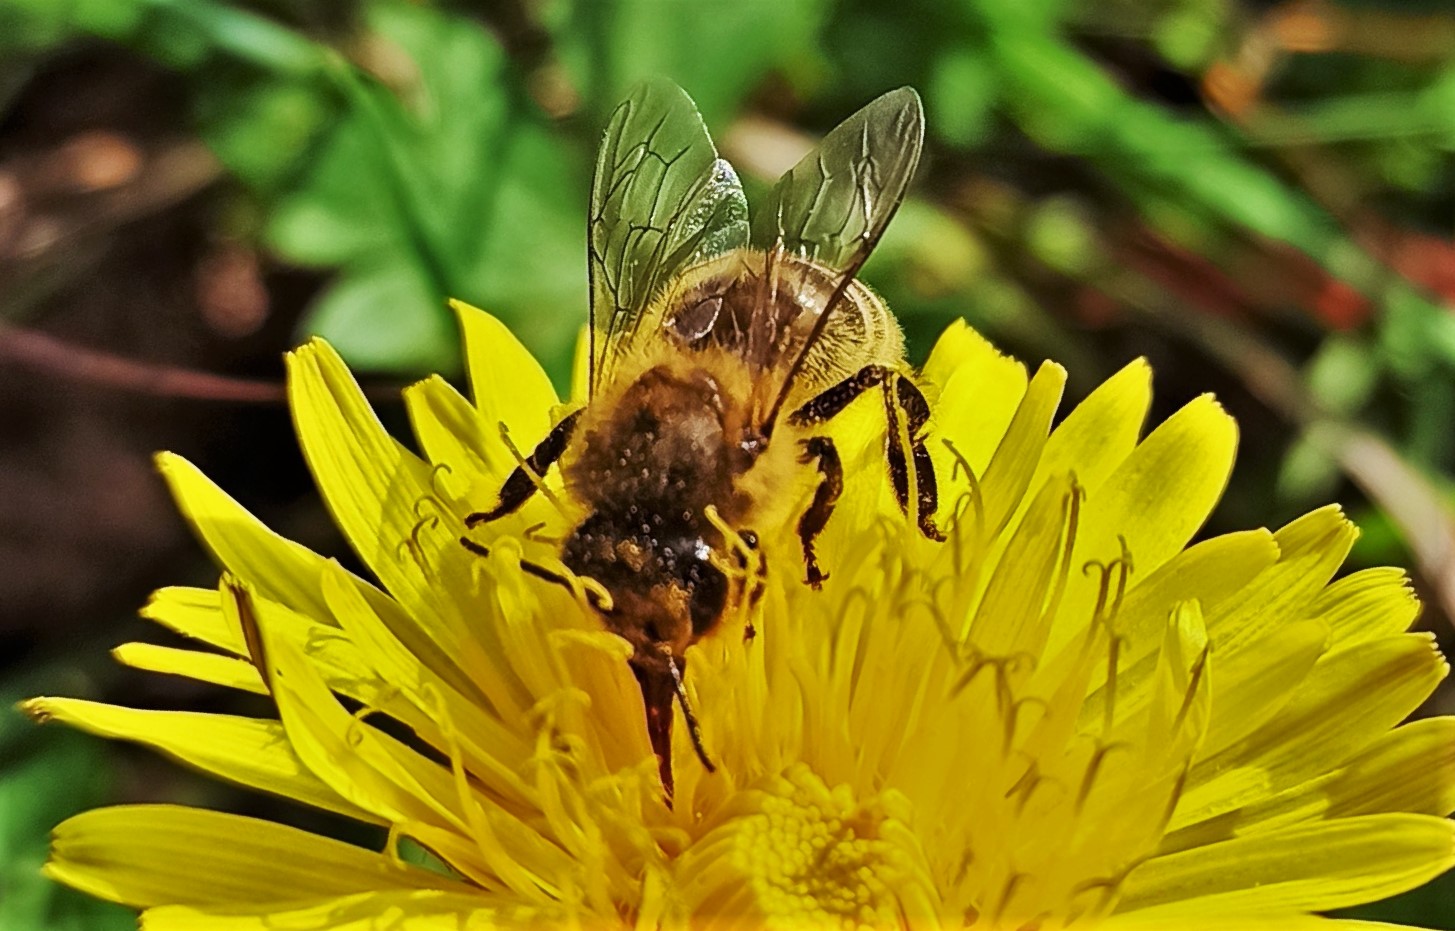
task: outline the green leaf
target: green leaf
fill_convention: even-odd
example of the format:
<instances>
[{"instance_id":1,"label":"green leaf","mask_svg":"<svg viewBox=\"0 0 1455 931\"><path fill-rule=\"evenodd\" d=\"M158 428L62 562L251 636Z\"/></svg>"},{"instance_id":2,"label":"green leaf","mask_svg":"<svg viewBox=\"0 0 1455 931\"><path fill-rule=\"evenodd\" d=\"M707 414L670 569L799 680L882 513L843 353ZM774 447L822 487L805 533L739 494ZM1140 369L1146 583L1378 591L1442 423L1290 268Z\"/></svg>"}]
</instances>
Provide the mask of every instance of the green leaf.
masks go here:
<instances>
[{"instance_id":1,"label":"green leaf","mask_svg":"<svg viewBox=\"0 0 1455 931\"><path fill-rule=\"evenodd\" d=\"M795 0L777 3L664 3L659 0L549 0L542 9L542 17L556 42L556 50L575 84L587 93L588 109L599 123L640 80L667 75L689 91L710 128L716 129L735 112L742 98L770 69L797 70L794 65L818 55L812 44L826 14L825 0Z\"/></svg>"},{"instance_id":2,"label":"green leaf","mask_svg":"<svg viewBox=\"0 0 1455 931\"><path fill-rule=\"evenodd\" d=\"M315 310L305 327L330 339L353 364L402 371L453 367L453 325L444 311L446 297L461 297L510 321L536 351L565 360L585 308L584 167L523 92L496 40L474 22L410 4L379 2L368 8L371 69L390 76L390 87L346 74L339 79L345 114L324 133L311 160L276 203L264 235L279 254L302 265L343 267L342 275Z\"/></svg>"},{"instance_id":3,"label":"green leaf","mask_svg":"<svg viewBox=\"0 0 1455 931\"><path fill-rule=\"evenodd\" d=\"M264 232L268 242L281 256L305 266L328 267L341 265L359 256L402 248L400 205L394 195L381 152L378 134L368 119L356 109L349 112L328 130L311 162L291 187L280 192ZM252 122L240 119L237 130L251 130Z\"/></svg>"},{"instance_id":4,"label":"green leaf","mask_svg":"<svg viewBox=\"0 0 1455 931\"><path fill-rule=\"evenodd\" d=\"M1280 465L1277 480L1278 499L1287 505L1305 507L1316 501L1324 501L1334 494L1342 475L1339 464L1331 455L1329 442L1318 434L1317 424L1313 432L1298 437L1288 448Z\"/></svg>"},{"instance_id":5,"label":"green leaf","mask_svg":"<svg viewBox=\"0 0 1455 931\"><path fill-rule=\"evenodd\" d=\"M8 19L15 19L23 30L34 38L48 37L59 39L66 34L87 33L104 38L122 40L136 33L145 16L149 4L141 0L73 0L69 3L52 0L7 0L4 11L0 11L0 25L8 26L0 35L6 36L0 43L7 47L16 36L10 29Z\"/></svg>"},{"instance_id":6,"label":"green leaf","mask_svg":"<svg viewBox=\"0 0 1455 931\"><path fill-rule=\"evenodd\" d=\"M421 373L442 368L445 362L458 356L455 332L444 312L436 304L441 301L432 283L406 255L382 253L373 261L360 260L346 269L314 307L305 329L328 339L353 365L376 370Z\"/></svg>"},{"instance_id":7,"label":"green leaf","mask_svg":"<svg viewBox=\"0 0 1455 931\"><path fill-rule=\"evenodd\" d=\"M999 93L998 79L986 56L975 47L951 49L935 58L927 91L928 127L934 135L953 145L967 147L980 143L992 129L993 108Z\"/></svg>"},{"instance_id":8,"label":"green leaf","mask_svg":"<svg viewBox=\"0 0 1455 931\"><path fill-rule=\"evenodd\" d=\"M1306 377L1309 390L1330 413L1344 415L1355 415L1368 401L1378 382L1379 366L1371 348L1363 339L1352 335L1337 335L1327 338L1310 363Z\"/></svg>"},{"instance_id":9,"label":"green leaf","mask_svg":"<svg viewBox=\"0 0 1455 931\"><path fill-rule=\"evenodd\" d=\"M49 829L70 815L103 802L109 794L111 777L103 743L61 728L36 729L6 702L2 714L6 716L0 779L0 898L0 928L10 931L115 931L135 928L135 915L128 909L91 899L55 883L40 874L47 855Z\"/></svg>"},{"instance_id":10,"label":"green leaf","mask_svg":"<svg viewBox=\"0 0 1455 931\"><path fill-rule=\"evenodd\" d=\"M337 118L340 105L336 95L314 83L292 80L259 80L252 72L228 69L199 84L193 105L204 140L234 176L260 193L267 194L283 188L306 162L317 139Z\"/></svg>"}]
</instances>

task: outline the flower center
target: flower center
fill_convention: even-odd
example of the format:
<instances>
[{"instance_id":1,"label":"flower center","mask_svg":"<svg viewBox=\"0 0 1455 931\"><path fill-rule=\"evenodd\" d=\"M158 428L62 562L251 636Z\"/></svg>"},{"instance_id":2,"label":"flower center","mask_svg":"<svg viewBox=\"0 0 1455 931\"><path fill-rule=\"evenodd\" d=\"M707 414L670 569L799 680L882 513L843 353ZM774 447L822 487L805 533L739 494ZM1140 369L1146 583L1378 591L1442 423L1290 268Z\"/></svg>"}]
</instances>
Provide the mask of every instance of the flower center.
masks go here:
<instances>
[{"instance_id":1,"label":"flower center","mask_svg":"<svg viewBox=\"0 0 1455 931\"><path fill-rule=\"evenodd\" d=\"M702 895L687 905L699 916L710 914L748 919L769 928L892 927L904 925L911 914L923 913L932 899L932 885L908 826L908 804L898 795L881 796L865 803L857 803L846 786L831 790L806 767L799 766L738 796L723 822L712 828L678 865L685 883L701 883Z\"/></svg>"}]
</instances>

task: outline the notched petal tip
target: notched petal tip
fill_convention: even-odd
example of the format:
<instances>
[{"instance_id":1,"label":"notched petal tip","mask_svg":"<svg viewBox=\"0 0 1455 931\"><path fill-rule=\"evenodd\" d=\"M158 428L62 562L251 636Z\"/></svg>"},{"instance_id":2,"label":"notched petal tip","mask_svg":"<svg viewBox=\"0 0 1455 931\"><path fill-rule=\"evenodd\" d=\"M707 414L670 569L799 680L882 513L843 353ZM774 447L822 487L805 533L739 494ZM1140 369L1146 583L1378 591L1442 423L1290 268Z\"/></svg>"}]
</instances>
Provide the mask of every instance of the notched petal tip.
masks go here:
<instances>
[{"instance_id":1,"label":"notched petal tip","mask_svg":"<svg viewBox=\"0 0 1455 931\"><path fill-rule=\"evenodd\" d=\"M559 398L544 368L502 321L487 312L458 301L450 303L457 315L464 347L471 400L483 421L492 429L501 422L524 444L534 443L551 428L551 413L559 403Z\"/></svg>"},{"instance_id":2,"label":"notched petal tip","mask_svg":"<svg viewBox=\"0 0 1455 931\"><path fill-rule=\"evenodd\" d=\"M28 717L36 724L46 724L54 719L51 709L52 698L44 697L36 697L17 702L14 707L21 713Z\"/></svg>"}]
</instances>

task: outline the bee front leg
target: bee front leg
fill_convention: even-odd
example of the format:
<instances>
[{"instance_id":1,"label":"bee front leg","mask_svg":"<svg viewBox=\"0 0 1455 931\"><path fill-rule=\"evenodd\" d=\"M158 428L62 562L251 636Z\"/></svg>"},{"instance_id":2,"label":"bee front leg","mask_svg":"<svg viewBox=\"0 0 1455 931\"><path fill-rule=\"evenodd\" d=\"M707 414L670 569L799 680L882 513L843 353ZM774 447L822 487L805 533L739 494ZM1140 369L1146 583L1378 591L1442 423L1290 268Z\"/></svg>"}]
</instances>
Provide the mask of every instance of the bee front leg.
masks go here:
<instances>
[{"instance_id":1,"label":"bee front leg","mask_svg":"<svg viewBox=\"0 0 1455 931\"><path fill-rule=\"evenodd\" d=\"M799 521L798 532L803 548L807 574L806 583L818 590L828 576L819 569L815 551L815 540L824 528L843 490L843 471L841 459L831 439L825 436L816 436L803 441L800 461L805 464L815 463L823 477L808 508Z\"/></svg>"},{"instance_id":2,"label":"bee front leg","mask_svg":"<svg viewBox=\"0 0 1455 931\"><path fill-rule=\"evenodd\" d=\"M537 491L539 480L564 452L573 434L582 411L578 409L561 420L537 446L525 462L512 471L502 486L497 504L489 510L469 514L465 519L465 525L472 528L480 524L490 522L515 512Z\"/></svg>"}]
</instances>

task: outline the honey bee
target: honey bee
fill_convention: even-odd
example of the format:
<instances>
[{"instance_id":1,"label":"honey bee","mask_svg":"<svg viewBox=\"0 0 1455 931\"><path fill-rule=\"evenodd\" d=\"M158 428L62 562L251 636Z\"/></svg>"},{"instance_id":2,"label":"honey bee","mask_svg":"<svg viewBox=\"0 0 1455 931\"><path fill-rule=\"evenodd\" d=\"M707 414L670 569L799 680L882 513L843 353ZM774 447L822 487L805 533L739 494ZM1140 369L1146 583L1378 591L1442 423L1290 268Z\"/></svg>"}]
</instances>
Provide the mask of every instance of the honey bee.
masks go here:
<instances>
[{"instance_id":1,"label":"honey bee","mask_svg":"<svg viewBox=\"0 0 1455 931\"><path fill-rule=\"evenodd\" d=\"M719 156L691 99L677 86L658 81L642 87L613 112L594 169L589 218L590 336L589 400L565 416L505 480L495 505L465 518L471 528L515 512L533 495L549 468L559 466L567 492L586 513L560 545L560 562L578 576L595 580L611 597L594 603L608 628L630 642L650 739L668 798L672 794L671 735L674 700L680 704L695 749L706 769L714 769L682 684L687 648L716 629L742 592L729 578L730 548L756 547L758 522L808 468L817 472L816 487L796 523L807 584L816 588L827 578L814 549L843 489L843 460L822 426L867 391L880 393L886 420L884 450L890 482L901 508L930 540L945 539L936 525L937 483L923 435L931 408L907 371L902 333L883 301L854 278L902 200L921 153L924 111L910 88L889 91L846 120L785 175L751 216L736 172ZM533 574L564 583L547 570L531 564ZM488 550L466 537L461 543L476 553Z\"/></svg>"}]
</instances>

